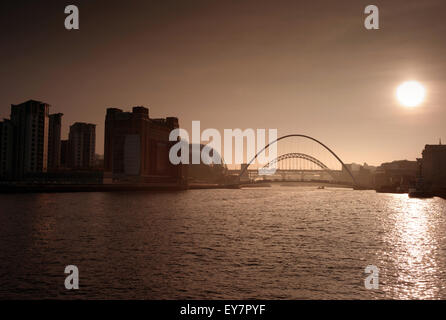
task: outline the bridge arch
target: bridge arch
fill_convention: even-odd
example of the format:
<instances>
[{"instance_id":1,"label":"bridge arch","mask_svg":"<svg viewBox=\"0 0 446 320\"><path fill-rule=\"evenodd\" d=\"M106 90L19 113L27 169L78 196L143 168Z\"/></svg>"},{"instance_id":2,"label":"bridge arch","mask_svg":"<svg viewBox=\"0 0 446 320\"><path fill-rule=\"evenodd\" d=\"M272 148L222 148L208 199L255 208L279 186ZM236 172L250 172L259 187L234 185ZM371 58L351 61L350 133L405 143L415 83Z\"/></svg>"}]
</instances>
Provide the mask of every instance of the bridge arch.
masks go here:
<instances>
[{"instance_id":1,"label":"bridge arch","mask_svg":"<svg viewBox=\"0 0 446 320\"><path fill-rule=\"evenodd\" d=\"M309 161L313 163L323 170L327 172L334 180L337 180L335 176L329 168L322 162L316 158L306 154L302 153L286 153L274 159L262 167L264 168L268 168L273 164L288 159L303 159Z\"/></svg>"},{"instance_id":2,"label":"bridge arch","mask_svg":"<svg viewBox=\"0 0 446 320\"><path fill-rule=\"evenodd\" d=\"M319 160L318 159L306 154L302 153L286 153L274 159L265 165L264 164L263 168L267 168L272 165L272 164L277 163L286 159L295 159L297 158L306 160L311 162L315 164L319 167L324 170L330 170L326 165Z\"/></svg>"},{"instance_id":3,"label":"bridge arch","mask_svg":"<svg viewBox=\"0 0 446 320\"><path fill-rule=\"evenodd\" d=\"M242 176L255 159L270 146L275 143L276 143L281 140L292 137L300 137L308 139L313 141L317 143L323 147L333 155L341 164L344 169L345 169L352 179L354 185L357 185L356 181L353 175L349 169L344 163L330 148L320 141L310 136L301 134L290 134L278 138L275 140L269 143L252 158L248 163L241 171L239 175L239 177L243 177Z\"/></svg>"}]
</instances>

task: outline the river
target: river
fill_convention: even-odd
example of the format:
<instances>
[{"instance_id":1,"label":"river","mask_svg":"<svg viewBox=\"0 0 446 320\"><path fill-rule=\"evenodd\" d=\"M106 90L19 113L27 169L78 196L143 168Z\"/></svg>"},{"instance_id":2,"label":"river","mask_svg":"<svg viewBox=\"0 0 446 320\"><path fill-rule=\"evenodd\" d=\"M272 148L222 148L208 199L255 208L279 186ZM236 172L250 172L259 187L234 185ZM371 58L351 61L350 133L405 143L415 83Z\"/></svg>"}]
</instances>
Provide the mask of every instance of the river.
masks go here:
<instances>
[{"instance_id":1,"label":"river","mask_svg":"<svg viewBox=\"0 0 446 320\"><path fill-rule=\"evenodd\" d=\"M424 199L411 199L405 194L380 194L373 191L356 191L347 189L275 185L271 188L191 190L176 192L21 194L0 195L0 299L74 299L370 299L446 299L446 201L440 198ZM364 268L374 264L379 270L379 289L369 290L364 287ZM66 265L76 265L79 270L79 290L65 290Z\"/></svg>"}]
</instances>

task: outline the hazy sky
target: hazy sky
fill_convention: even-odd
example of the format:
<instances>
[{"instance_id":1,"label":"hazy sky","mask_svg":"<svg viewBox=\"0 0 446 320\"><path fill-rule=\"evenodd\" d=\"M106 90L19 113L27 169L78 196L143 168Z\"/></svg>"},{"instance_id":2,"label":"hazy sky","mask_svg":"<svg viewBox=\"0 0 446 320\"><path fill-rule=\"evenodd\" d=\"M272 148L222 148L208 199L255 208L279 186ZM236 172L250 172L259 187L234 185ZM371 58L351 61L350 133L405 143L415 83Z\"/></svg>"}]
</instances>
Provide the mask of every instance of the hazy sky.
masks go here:
<instances>
[{"instance_id":1,"label":"hazy sky","mask_svg":"<svg viewBox=\"0 0 446 320\"><path fill-rule=\"evenodd\" d=\"M105 111L106 107L118 107L130 110L135 104L150 107L150 117L178 116L181 126L189 130L192 120L200 120L203 128L279 128L279 134L302 133L316 137L334 149L344 161L374 164L397 159L416 159L426 143L437 143L441 136L446 143L446 0L377 0L245 1L212 0L152 1L30 1L2 2L0 25L1 42L0 117L9 117L11 105L30 99L42 100L52 105L51 112L63 112L63 137L67 136L68 126L76 121L97 123L97 152L102 154ZM395 100L395 89L400 82L416 79L426 87L427 99L419 108L405 109ZM80 12L80 31L67 31L64 27L64 7L69 4L78 5ZM376 4L380 10L380 30L366 30L363 25L365 17L364 8L369 4Z\"/></svg>"}]
</instances>

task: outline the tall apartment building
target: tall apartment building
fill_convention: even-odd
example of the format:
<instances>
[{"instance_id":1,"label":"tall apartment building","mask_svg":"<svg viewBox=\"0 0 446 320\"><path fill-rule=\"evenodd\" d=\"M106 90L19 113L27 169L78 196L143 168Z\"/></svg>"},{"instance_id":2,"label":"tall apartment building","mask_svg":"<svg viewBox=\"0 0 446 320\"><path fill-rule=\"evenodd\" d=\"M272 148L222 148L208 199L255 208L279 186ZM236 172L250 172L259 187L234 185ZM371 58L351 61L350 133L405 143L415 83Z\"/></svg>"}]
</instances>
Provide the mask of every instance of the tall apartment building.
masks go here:
<instances>
[{"instance_id":1,"label":"tall apartment building","mask_svg":"<svg viewBox=\"0 0 446 320\"><path fill-rule=\"evenodd\" d=\"M77 122L70 126L68 145L68 156L67 163L69 168L88 169L94 167L95 163L95 138L96 140L95 129L96 125L85 123Z\"/></svg>"},{"instance_id":2,"label":"tall apartment building","mask_svg":"<svg viewBox=\"0 0 446 320\"><path fill-rule=\"evenodd\" d=\"M13 166L13 149L14 133L14 129L13 125L9 119L3 119L5 120L0 122L0 179L8 179L12 178L13 169L12 164Z\"/></svg>"},{"instance_id":3,"label":"tall apartment building","mask_svg":"<svg viewBox=\"0 0 446 320\"><path fill-rule=\"evenodd\" d=\"M169 157L170 146L175 142L169 142L169 135L172 130L179 127L178 118L170 117L163 119L151 119L147 108L141 106L137 106L132 108L132 112L124 112L120 109L112 108L107 109L105 124L104 167L105 172L111 173L114 180L121 180L137 182L150 182L172 180L179 180L181 176L181 167L170 164Z\"/></svg>"},{"instance_id":4,"label":"tall apartment building","mask_svg":"<svg viewBox=\"0 0 446 320\"><path fill-rule=\"evenodd\" d=\"M14 139L13 146L14 150L13 161L13 170L15 178L20 178L28 173L47 172L48 156L48 144L49 122L49 104L34 100L30 100L21 104L15 105L11 105L11 122L14 127Z\"/></svg>"},{"instance_id":5,"label":"tall apartment building","mask_svg":"<svg viewBox=\"0 0 446 320\"><path fill-rule=\"evenodd\" d=\"M58 169L60 167L61 147L61 133L62 119L63 113L59 113L55 114L49 114L49 125L48 158L48 170L54 169Z\"/></svg>"}]
</instances>

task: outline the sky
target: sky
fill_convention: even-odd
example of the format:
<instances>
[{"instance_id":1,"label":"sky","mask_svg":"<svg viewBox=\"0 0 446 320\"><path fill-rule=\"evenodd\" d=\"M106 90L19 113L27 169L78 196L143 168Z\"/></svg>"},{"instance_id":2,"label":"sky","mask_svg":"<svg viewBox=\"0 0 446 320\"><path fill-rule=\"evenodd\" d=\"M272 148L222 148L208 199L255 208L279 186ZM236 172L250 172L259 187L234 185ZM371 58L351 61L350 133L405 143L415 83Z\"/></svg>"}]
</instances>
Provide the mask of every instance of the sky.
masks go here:
<instances>
[{"instance_id":1,"label":"sky","mask_svg":"<svg viewBox=\"0 0 446 320\"><path fill-rule=\"evenodd\" d=\"M64 113L62 137L67 138L69 125L77 121L97 124L97 153L103 154L104 124L106 108L115 107L129 110L136 105L148 106L151 117L177 116L181 126L190 132L192 120L201 120L201 129L277 128L280 135L295 133L313 136L332 148L345 162L377 164L388 161L420 157L425 144L435 144L441 137L446 142L446 2L442 0L412 0L262 1L227 0L147 1L55 1L17 1L3 2L0 11L1 66L0 81L0 118L8 118L11 106L33 98L51 104L51 113ZM426 100L418 108L405 108L394 98L397 85L408 80L418 80L426 89ZM68 31L64 26L64 7L70 4L78 5L80 13L80 29ZM367 30L364 26L364 9L369 3L379 7L380 30Z\"/></svg>"}]
</instances>

